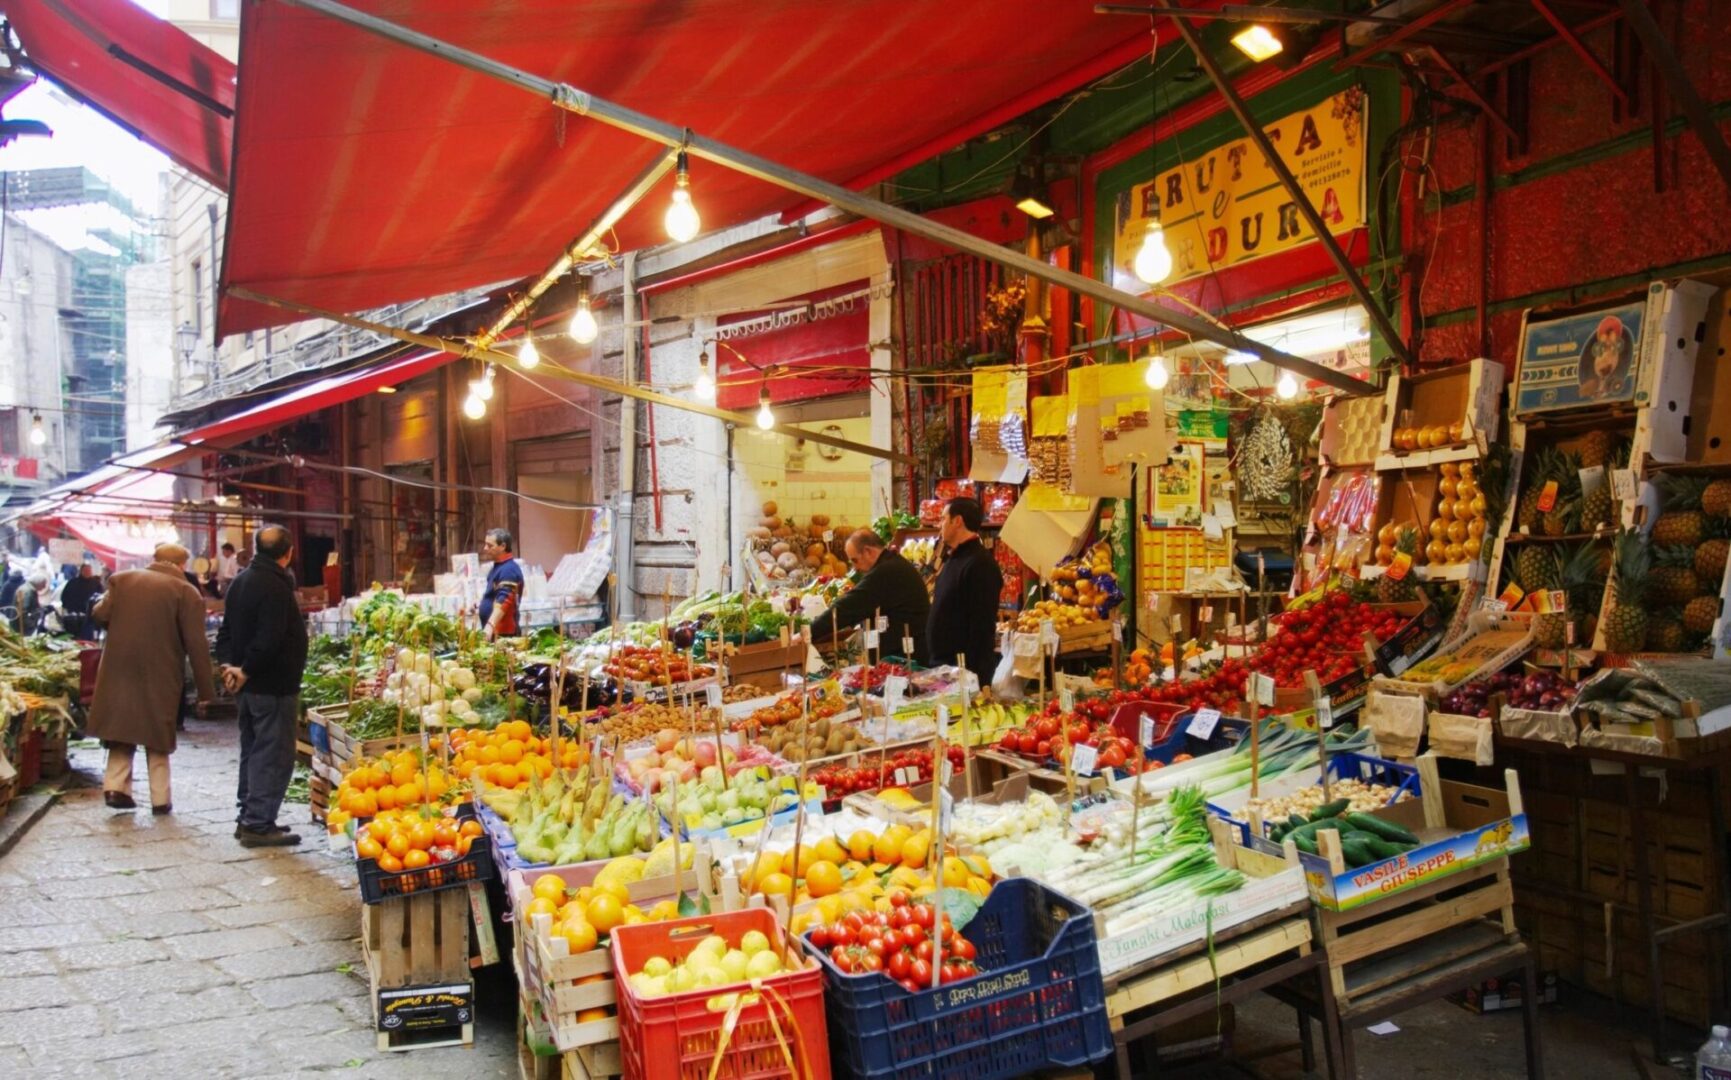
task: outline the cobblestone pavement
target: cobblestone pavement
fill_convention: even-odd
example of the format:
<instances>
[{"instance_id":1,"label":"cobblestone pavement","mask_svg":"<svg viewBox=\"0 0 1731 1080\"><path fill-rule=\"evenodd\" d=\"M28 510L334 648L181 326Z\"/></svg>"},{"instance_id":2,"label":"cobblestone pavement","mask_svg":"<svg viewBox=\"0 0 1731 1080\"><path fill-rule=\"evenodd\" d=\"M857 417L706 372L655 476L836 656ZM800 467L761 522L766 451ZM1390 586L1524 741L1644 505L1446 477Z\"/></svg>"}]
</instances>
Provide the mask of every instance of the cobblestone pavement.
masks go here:
<instances>
[{"instance_id":1,"label":"cobblestone pavement","mask_svg":"<svg viewBox=\"0 0 1731 1080\"><path fill-rule=\"evenodd\" d=\"M512 994L483 985L475 1046L388 1053L377 1051L359 935L360 899L352 863L327 855L302 806L285 806L281 820L308 837L299 848L248 850L233 839L237 737L233 722L192 720L172 760L174 814L156 818L150 813L142 757L134 774L139 811L117 812L104 807L99 788L103 751L75 750L72 761L82 780L0 862L0 1077L290 1077L323 1074L370 1077L516 1077Z\"/></svg>"}]
</instances>

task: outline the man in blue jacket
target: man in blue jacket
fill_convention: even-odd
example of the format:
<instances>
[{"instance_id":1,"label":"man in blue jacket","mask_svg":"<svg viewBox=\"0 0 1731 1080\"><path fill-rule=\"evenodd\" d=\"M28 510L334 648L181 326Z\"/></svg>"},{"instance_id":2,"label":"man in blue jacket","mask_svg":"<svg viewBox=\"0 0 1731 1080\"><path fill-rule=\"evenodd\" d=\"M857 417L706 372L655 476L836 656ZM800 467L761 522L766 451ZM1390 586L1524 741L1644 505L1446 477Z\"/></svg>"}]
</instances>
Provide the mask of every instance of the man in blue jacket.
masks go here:
<instances>
[{"instance_id":1,"label":"man in blue jacket","mask_svg":"<svg viewBox=\"0 0 1731 1080\"><path fill-rule=\"evenodd\" d=\"M237 696L241 749L237 796L238 814L235 837L246 847L287 846L300 843L300 837L275 821L293 773L299 688L307 657L307 633L289 566L295 553L292 535L281 525L265 525L255 535L255 558L233 581L225 600L225 612L217 643L217 657L223 664L224 685Z\"/></svg>"}]
</instances>

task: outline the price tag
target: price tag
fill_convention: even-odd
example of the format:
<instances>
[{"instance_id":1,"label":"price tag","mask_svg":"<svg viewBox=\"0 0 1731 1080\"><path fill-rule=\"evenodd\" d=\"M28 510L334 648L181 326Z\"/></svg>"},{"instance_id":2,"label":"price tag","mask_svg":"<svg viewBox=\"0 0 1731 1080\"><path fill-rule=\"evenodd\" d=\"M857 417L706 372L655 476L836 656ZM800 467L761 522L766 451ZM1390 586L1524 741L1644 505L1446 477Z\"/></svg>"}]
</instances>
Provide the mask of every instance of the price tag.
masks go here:
<instances>
[{"instance_id":1,"label":"price tag","mask_svg":"<svg viewBox=\"0 0 1731 1080\"><path fill-rule=\"evenodd\" d=\"M1544 485L1541 491L1537 506L1538 510L1543 513L1549 513L1555 506L1559 489L1559 483L1555 480L1549 480Z\"/></svg>"},{"instance_id":2,"label":"price tag","mask_svg":"<svg viewBox=\"0 0 1731 1080\"><path fill-rule=\"evenodd\" d=\"M1051 619L1041 619L1039 625L1040 640L1043 645L1054 646L1058 643L1058 635Z\"/></svg>"},{"instance_id":3,"label":"price tag","mask_svg":"<svg viewBox=\"0 0 1731 1080\"><path fill-rule=\"evenodd\" d=\"M900 708L908 686L907 676L893 675L886 678L883 685L886 712L893 714Z\"/></svg>"},{"instance_id":4,"label":"price tag","mask_svg":"<svg viewBox=\"0 0 1731 1080\"><path fill-rule=\"evenodd\" d=\"M1145 747L1154 743L1155 719L1152 715L1145 715L1140 719L1139 730L1140 743Z\"/></svg>"},{"instance_id":5,"label":"price tag","mask_svg":"<svg viewBox=\"0 0 1731 1080\"><path fill-rule=\"evenodd\" d=\"M1071 753L1071 761L1073 770L1077 773L1091 775L1097 770L1098 752L1096 748L1088 745L1078 744L1073 747Z\"/></svg>"},{"instance_id":6,"label":"price tag","mask_svg":"<svg viewBox=\"0 0 1731 1080\"><path fill-rule=\"evenodd\" d=\"M592 753L592 760L599 759L602 753L603 737L600 733L593 737L591 749Z\"/></svg>"},{"instance_id":7,"label":"price tag","mask_svg":"<svg viewBox=\"0 0 1731 1080\"><path fill-rule=\"evenodd\" d=\"M830 529L825 529L822 535L822 538L825 544L833 543L834 537L834 531Z\"/></svg>"},{"instance_id":8,"label":"price tag","mask_svg":"<svg viewBox=\"0 0 1731 1080\"><path fill-rule=\"evenodd\" d=\"M1631 502L1637 498L1637 485L1634 470L1629 468L1614 469L1611 476L1613 494L1618 501Z\"/></svg>"},{"instance_id":9,"label":"price tag","mask_svg":"<svg viewBox=\"0 0 1731 1080\"><path fill-rule=\"evenodd\" d=\"M827 786L820 784L814 786L816 791L815 798L820 802L828 802Z\"/></svg>"},{"instance_id":10,"label":"price tag","mask_svg":"<svg viewBox=\"0 0 1731 1080\"><path fill-rule=\"evenodd\" d=\"M423 760L429 760L430 756L429 735L424 725L420 735L420 747Z\"/></svg>"},{"instance_id":11,"label":"price tag","mask_svg":"<svg viewBox=\"0 0 1731 1080\"><path fill-rule=\"evenodd\" d=\"M941 760L940 764L941 782L947 786L953 778L954 767L951 761L946 758Z\"/></svg>"},{"instance_id":12,"label":"price tag","mask_svg":"<svg viewBox=\"0 0 1731 1080\"><path fill-rule=\"evenodd\" d=\"M1395 581L1401 581L1407 576L1413 564L1413 558L1410 553L1397 551L1385 572L1389 579Z\"/></svg>"},{"instance_id":13,"label":"price tag","mask_svg":"<svg viewBox=\"0 0 1731 1080\"><path fill-rule=\"evenodd\" d=\"M720 708L723 704L723 694L722 689L719 685L713 684L705 688L706 703L709 708Z\"/></svg>"},{"instance_id":14,"label":"price tag","mask_svg":"<svg viewBox=\"0 0 1731 1080\"><path fill-rule=\"evenodd\" d=\"M1197 710L1186 729L1186 734L1204 740L1210 739L1221 718L1220 710L1210 708ZM1143 741L1151 742L1151 738Z\"/></svg>"},{"instance_id":15,"label":"price tag","mask_svg":"<svg viewBox=\"0 0 1731 1080\"><path fill-rule=\"evenodd\" d=\"M1059 690L1059 701L1061 711L1068 713L1074 711L1075 707L1075 698L1074 691L1068 687L1064 687Z\"/></svg>"},{"instance_id":16,"label":"price tag","mask_svg":"<svg viewBox=\"0 0 1731 1080\"><path fill-rule=\"evenodd\" d=\"M1123 624L1121 620L1114 619L1111 623L1112 641L1121 643L1123 639Z\"/></svg>"},{"instance_id":17,"label":"price tag","mask_svg":"<svg viewBox=\"0 0 1731 1080\"><path fill-rule=\"evenodd\" d=\"M1175 611L1170 614L1169 623L1173 637L1175 638L1181 634L1183 630L1183 617L1181 613Z\"/></svg>"},{"instance_id":18,"label":"price tag","mask_svg":"<svg viewBox=\"0 0 1731 1080\"><path fill-rule=\"evenodd\" d=\"M632 681L627 683L634 698L642 699L647 697L651 690L650 684L642 681Z\"/></svg>"},{"instance_id":19,"label":"price tag","mask_svg":"<svg viewBox=\"0 0 1731 1080\"><path fill-rule=\"evenodd\" d=\"M1504 612L1508 610L1508 605L1506 601L1495 598L1486 598L1481 603L1481 609L1490 612Z\"/></svg>"},{"instance_id":20,"label":"price tag","mask_svg":"<svg viewBox=\"0 0 1731 1080\"><path fill-rule=\"evenodd\" d=\"M938 790L939 818L939 830L942 835L950 832L952 825L954 801L948 790L941 784Z\"/></svg>"},{"instance_id":21,"label":"price tag","mask_svg":"<svg viewBox=\"0 0 1731 1080\"><path fill-rule=\"evenodd\" d=\"M1211 604L1203 604L1199 611L1199 623L1203 625L1211 625L1213 620L1213 610Z\"/></svg>"},{"instance_id":22,"label":"price tag","mask_svg":"<svg viewBox=\"0 0 1731 1080\"><path fill-rule=\"evenodd\" d=\"M1583 494L1590 494L1597 490L1606 481L1606 469L1603 465L1580 468L1578 474Z\"/></svg>"},{"instance_id":23,"label":"price tag","mask_svg":"<svg viewBox=\"0 0 1731 1080\"><path fill-rule=\"evenodd\" d=\"M1334 721L1331 699L1326 696L1316 698L1315 707L1315 715L1319 727L1325 730L1332 728Z\"/></svg>"},{"instance_id":24,"label":"price tag","mask_svg":"<svg viewBox=\"0 0 1731 1080\"><path fill-rule=\"evenodd\" d=\"M1551 613L1561 613L1565 611L1567 606L1567 594L1565 590L1555 589L1549 591L1549 604Z\"/></svg>"},{"instance_id":25,"label":"price tag","mask_svg":"<svg viewBox=\"0 0 1731 1080\"><path fill-rule=\"evenodd\" d=\"M867 650L878 650L880 647L880 630L873 628L869 628L864 631L864 645Z\"/></svg>"},{"instance_id":26,"label":"price tag","mask_svg":"<svg viewBox=\"0 0 1731 1080\"><path fill-rule=\"evenodd\" d=\"M1275 686L1273 678L1264 674L1257 673L1252 676L1252 692L1257 703L1264 706L1273 706L1275 699Z\"/></svg>"},{"instance_id":27,"label":"price tag","mask_svg":"<svg viewBox=\"0 0 1731 1080\"><path fill-rule=\"evenodd\" d=\"M915 651L914 639L910 636L905 635L902 639L903 655L905 658L912 659Z\"/></svg>"},{"instance_id":28,"label":"price tag","mask_svg":"<svg viewBox=\"0 0 1731 1080\"><path fill-rule=\"evenodd\" d=\"M1566 639L1566 645L1572 649L1576 644L1576 624L1574 620L1570 619L1565 623Z\"/></svg>"},{"instance_id":29,"label":"price tag","mask_svg":"<svg viewBox=\"0 0 1731 1080\"><path fill-rule=\"evenodd\" d=\"M937 708L937 734L940 739L947 739L950 719L950 711L947 705L940 704Z\"/></svg>"},{"instance_id":30,"label":"price tag","mask_svg":"<svg viewBox=\"0 0 1731 1080\"><path fill-rule=\"evenodd\" d=\"M1222 525L1214 515L1209 513L1202 513L1201 521L1204 537L1210 540L1217 540L1222 539L1224 535Z\"/></svg>"},{"instance_id":31,"label":"price tag","mask_svg":"<svg viewBox=\"0 0 1731 1080\"><path fill-rule=\"evenodd\" d=\"M1516 582L1510 581L1498 598L1503 605L1503 610L1512 610L1517 608L1526 594Z\"/></svg>"},{"instance_id":32,"label":"price tag","mask_svg":"<svg viewBox=\"0 0 1731 1080\"><path fill-rule=\"evenodd\" d=\"M910 783L908 770L904 767L896 767L894 774L894 778L897 786L902 787L907 787Z\"/></svg>"}]
</instances>

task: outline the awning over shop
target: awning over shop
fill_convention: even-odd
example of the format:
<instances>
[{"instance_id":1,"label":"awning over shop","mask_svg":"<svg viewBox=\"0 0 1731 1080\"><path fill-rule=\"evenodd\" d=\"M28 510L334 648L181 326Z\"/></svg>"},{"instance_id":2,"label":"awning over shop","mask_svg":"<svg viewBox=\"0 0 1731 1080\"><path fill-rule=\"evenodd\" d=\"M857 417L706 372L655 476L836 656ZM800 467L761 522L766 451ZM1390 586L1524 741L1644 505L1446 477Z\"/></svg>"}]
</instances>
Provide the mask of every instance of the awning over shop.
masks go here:
<instances>
[{"instance_id":1,"label":"awning over shop","mask_svg":"<svg viewBox=\"0 0 1731 1080\"><path fill-rule=\"evenodd\" d=\"M5 17L16 32L32 68L218 188L228 190L235 98L235 65L176 26L154 16L129 0L13 0L3 4Z\"/></svg>"},{"instance_id":2,"label":"awning over shop","mask_svg":"<svg viewBox=\"0 0 1731 1080\"><path fill-rule=\"evenodd\" d=\"M438 352L417 352L412 355L314 380L245 410L174 436L173 441L190 445L216 444L225 446L323 409L348 402L377 391L382 387L394 387L456 359L451 354Z\"/></svg>"},{"instance_id":3,"label":"awning over shop","mask_svg":"<svg viewBox=\"0 0 1731 1080\"><path fill-rule=\"evenodd\" d=\"M587 229L665 148L564 110L517 88L279 0L244 5L238 143L222 283L325 310L348 312L541 272L567 241ZM1096 16L1088 3L1052 4L1029 0L773 0L693 0L683 4L528 0L458 6L438 0L355 0L355 7L833 182L859 184L889 163L948 148L1131 62L1151 46L1147 24ZM789 192L719 166L694 161L690 186L707 228L750 220L802 201ZM659 243L672 180L666 177L608 238L621 251ZM225 295L217 329L225 334L292 321L294 314Z\"/></svg>"}]
</instances>

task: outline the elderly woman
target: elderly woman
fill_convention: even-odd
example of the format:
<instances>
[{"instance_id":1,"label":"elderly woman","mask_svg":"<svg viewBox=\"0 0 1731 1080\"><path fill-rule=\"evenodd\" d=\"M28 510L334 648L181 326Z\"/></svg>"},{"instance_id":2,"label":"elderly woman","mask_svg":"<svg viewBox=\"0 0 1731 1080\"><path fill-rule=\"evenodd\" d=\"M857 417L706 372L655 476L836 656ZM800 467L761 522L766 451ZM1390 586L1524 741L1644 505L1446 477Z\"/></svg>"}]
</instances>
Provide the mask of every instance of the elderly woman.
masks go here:
<instances>
[{"instance_id":1,"label":"elderly woman","mask_svg":"<svg viewBox=\"0 0 1731 1080\"><path fill-rule=\"evenodd\" d=\"M32 634L39 630L44 613L44 603L43 596L48 586L48 576L43 571L32 571L23 585L19 586L14 596L14 606L17 612L15 622L16 629L23 634Z\"/></svg>"},{"instance_id":2,"label":"elderly woman","mask_svg":"<svg viewBox=\"0 0 1731 1080\"><path fill-rule=\"evenodd\" d=\"M187 582L183 572L190 553L178 544L159 544L150 567L117 573L90 614L98 622L107 625L108 632L86 730L89 735L102 739L109 752L104 787L106 803L112 809L133 809L136 805L131 793L133 762L138 746L146 749L153 813L165 814L171 811L169 756L176 747L176 722L182 698L184 661L191 660L201 708L215 697L213 671L204 629L205 607L197 588Z\"/></svg>"}]
</instances>

